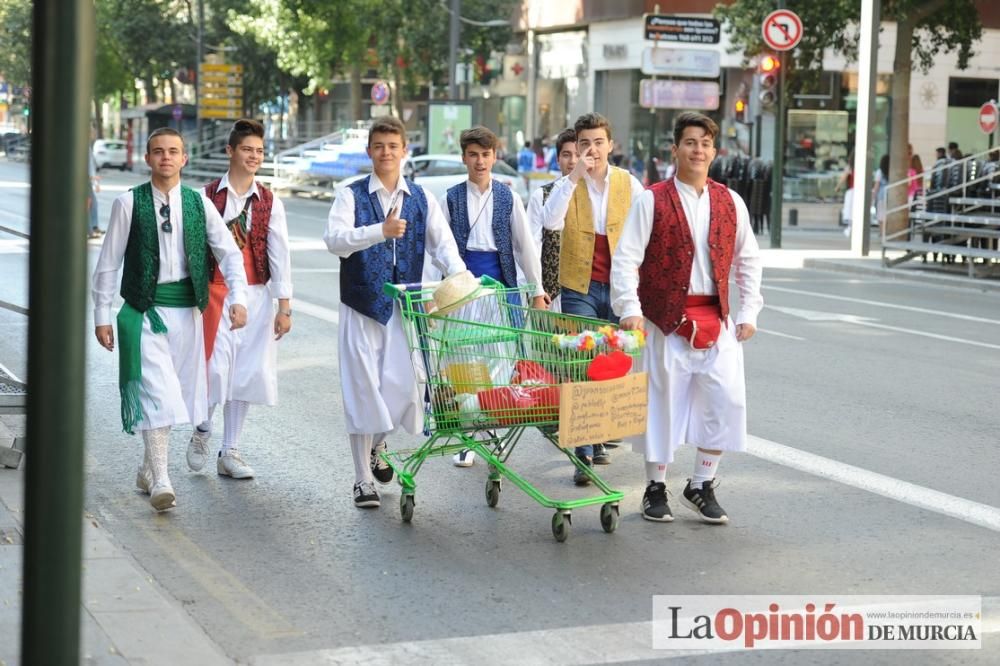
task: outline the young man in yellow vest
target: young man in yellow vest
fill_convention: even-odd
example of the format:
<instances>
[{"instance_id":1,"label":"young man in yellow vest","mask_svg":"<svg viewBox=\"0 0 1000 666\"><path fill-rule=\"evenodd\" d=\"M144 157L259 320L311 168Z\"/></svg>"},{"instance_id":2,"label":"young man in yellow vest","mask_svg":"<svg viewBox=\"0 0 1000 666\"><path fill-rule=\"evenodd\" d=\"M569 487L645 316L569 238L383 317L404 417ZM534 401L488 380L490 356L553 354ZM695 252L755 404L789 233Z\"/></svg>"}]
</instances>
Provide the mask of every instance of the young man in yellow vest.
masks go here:
<instances>
[{"instance_id":1,"label":"young man in yellow vest","mask_svg":"<svg viewBox=\"0 0 1000 666\"><path fill-rule=\"evenodd\" d=\"M743 451L746 446L746 402L742 343L752 338L763 302L760 292L762 262L745 203L738 194L708 178L708 169L715 156L719 129L714 121L700 113L686 112L676 118L672 152L676 165L676 176L652 186L634 202L612 266L613 305L624 329L645 329L648 341L643 356L643 369L649 374L647 429L634 448L645 452L647 485L642 504L643 519L659 522L674 520L667 502L665 482L667 465L673 461L674 453L683 444L697 446L693 473L681 495L682 503L700 515L703 523L726 524L729 518L714 496L716 471L723 451ZM732 271L739 294L739 309L729 318L729 278Z\"/></svg>"},{"instance_id":2,"label":"young man in yellow vest","mask_svg":"<svg viewBox=\"0 0 1000 666\"><path fill-rule=\"evenodd\" d=\"M150 496L150 503L158 512L175 507L175 494L168 475L168 453L171 428L176 425L201 423L207 416L207 377L201 312L207 307L209 286L209 256L214 258L232 294L228 314L233 330L246 326L247 283L241 254L218 212L202 193L180 184L180 172L188 158L182 137L175 129L161 128L149 134L145 159L151 170L151 179L118 197L113 204L108 229L93 276L95 335L100 344L111 352L116 346L111 316L120 267L124 264L120 293L124 302L117 316L122 424L125 432L141 431L146 453L135 482L138 488Z\"/></svg>"},{"instance_id":3,"label":"young man in yellow vest","mask_svg":"<svg viewBox=\"0 0 1000 666\"><path fill-rule=\"evenodd\" d=\"M611 261L633 200L644 190L642 184L626 170L610 165L607 159L614 146L609 121L598 113L588 113L578 118L574 126L579 158L574 169L554 185L544 207L543 224L545 229L562 232L560 254L559 281L561 288L561 308L563 312L616 322L610 299L610 277ZM595 446L576 447L576 455L587 464L610 464L610 457L603 443ZM574 475L576 485L589 485L589 478L579 468Z\"/></svg>"}]
</instances>

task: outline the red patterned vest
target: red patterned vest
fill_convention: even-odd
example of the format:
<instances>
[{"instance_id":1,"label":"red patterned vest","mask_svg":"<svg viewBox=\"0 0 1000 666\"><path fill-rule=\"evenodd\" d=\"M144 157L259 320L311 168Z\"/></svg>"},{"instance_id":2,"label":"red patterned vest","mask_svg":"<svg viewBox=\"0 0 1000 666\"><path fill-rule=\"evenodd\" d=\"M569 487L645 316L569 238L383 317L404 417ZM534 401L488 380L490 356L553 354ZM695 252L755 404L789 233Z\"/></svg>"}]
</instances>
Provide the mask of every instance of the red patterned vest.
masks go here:
<instances>
[{"instance_id":1,"label":"red patterned vest","mask_svg":"<svg viewBox=\"0 0 1000 666\"><path fill-rule=\"evenodd\" d=\"M689 225L673 178L650 186L654 199L653 225L643 261L639 269L639 283L638 294L644 316L658 327L665 334L671 334L681 322L686 298L688 294L695 249ZM737 227L736 207L727 188L709 179L707 183L710 204L709 251L712 267L712 278L717 288L723 320L729 314L728 283L734 252Z\"/></svg>"},{"instance_id":2,"label":"red patterned vest","mask_svg":"<svg viewBox=\"0 0 1000 666\"><path fill-rule=\"evenodd\" d=\"M270 271L267 250L267 242L273 199L272 192L257 182L257 191L259 196L254 195L251 207L251 223L247 243L250 253L253 267L260 284L266 284L270 278ZM217 179L205 186L205 194L214 204L220 215L224 215L227 199L227 191L218 189L222 179ZM218 278L214 261L212 261L212 275Z\"/></svg>"}]
</instances>

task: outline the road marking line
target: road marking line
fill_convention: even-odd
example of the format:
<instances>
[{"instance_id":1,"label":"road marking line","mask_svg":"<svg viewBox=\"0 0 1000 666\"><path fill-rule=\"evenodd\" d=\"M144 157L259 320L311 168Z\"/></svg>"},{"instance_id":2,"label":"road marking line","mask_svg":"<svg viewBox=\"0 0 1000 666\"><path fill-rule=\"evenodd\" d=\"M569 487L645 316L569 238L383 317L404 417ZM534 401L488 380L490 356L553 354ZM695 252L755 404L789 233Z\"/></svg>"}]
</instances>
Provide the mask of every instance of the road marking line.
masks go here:
<instances>
[{"instance_id":1,"label":"road marking line","mask_svg":"<svg viewBox=\"0 0 1000 666\"><path fill-rule=\"evenodd\" d=\"M751 435L748 439L747 452L761 459L873 493L916 507L924 509L995 531L1000 532L1000 508L965 499L847 464Z\"/></svg>"},{"instance_id":2,"label":"road marking line","mask_svg":"<svg viewBox=\"0 0 1000 666\"><path fill-rule=\"evenodd\" d=\"M148 538L156 543L165 555L171 559L191 576L208 594L222 605L234 619L238 620L255 634L268 639L301 636L303 632L295 629L283 616L271 607L177 528L159 520L155 525L134 521L135 525L141 528Z\"/></svg>"},{"instance_id":3,"label":"road marking line","mask_svg":"<svg viewBox=\"0 0 1000 666\"><path fill-rule=\"evenodd\" d=\"M341 269L337 268L292 268L293 273L328 273L339 274Z\"/></svg>"},{"instance_id":4,"label":"road marking line","mask_svg":"<svg viewBox=\"0 0 1000 666\"><path fill-rule=\"evenodd\" d=\"M872 300L855 298L784 287L776 287L765 284L762 288L781 292L812 296L827 299L876 306L939 316L969 321L1000 325L1000 320L948 312L931 309Z\"/></svg>"},{"instance_id":5,"label":"road marking line","mask_svg":"<svg viewBox=\"0 0 1000 666\"><path fill-rule=\"evenodd\" d=\"M339 312L336 310L297 299L296 298L293 305L295 311L332 323L339 325Z\"/></svg>"},{"instance_id":6,"label":"road marking line","mask_svg":"<svg viewBox=\"0 0 1000 666\"><path fill-rule=\"evenodd\" d=\"M799 341L805 341L806 338L770 330L757 328L757 333L767 334Z\"/></svg>"}]
</instances>

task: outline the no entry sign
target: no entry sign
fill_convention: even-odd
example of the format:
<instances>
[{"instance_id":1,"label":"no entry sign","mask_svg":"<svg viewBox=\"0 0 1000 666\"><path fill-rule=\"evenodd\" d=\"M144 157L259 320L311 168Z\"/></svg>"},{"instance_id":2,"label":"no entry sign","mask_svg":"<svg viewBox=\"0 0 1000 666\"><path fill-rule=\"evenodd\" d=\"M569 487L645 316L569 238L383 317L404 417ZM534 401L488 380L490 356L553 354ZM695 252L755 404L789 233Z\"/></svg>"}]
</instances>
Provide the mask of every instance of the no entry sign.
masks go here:
<instances>
[{"instance_id":1,"label":"no entry sign","mask_svg":"<svg viewBox=\"0 0 1000 666\"><path fill-rule=\"evenodd\" d=\"M792 11L781 9L773 12L766 17L762 26L762 35L765 42L771 49L778 51L785 51L793 49L801 40L803 32L803 26L800 17Z\"/></svg>"},{"instance_id":2,"label":"no entry sign","mask_svg":"<svg viewBox=\"0 0 1000 666\"><path fill-rule=\"evenodd\" d=\"M984 134L992 134L996 129L1000 120L998 117L998 108L995 102L991 101L982 105L979 110L978 119L979 127Z\"/></svg>"}]
</instances>

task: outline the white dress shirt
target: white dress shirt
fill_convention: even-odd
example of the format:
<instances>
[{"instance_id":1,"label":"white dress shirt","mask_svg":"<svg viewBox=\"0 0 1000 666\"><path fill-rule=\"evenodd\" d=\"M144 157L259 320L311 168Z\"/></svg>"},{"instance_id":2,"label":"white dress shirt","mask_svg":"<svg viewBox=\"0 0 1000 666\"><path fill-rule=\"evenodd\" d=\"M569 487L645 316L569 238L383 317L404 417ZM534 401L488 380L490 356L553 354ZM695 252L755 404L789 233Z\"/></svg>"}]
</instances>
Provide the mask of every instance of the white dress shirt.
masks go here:
<instances>
[{"instance_id":1,"label":"white dress shirt","mask_svg":"<svg viewBox=\"0 0 1000 666\"><path fill-rule=\"evenodd\" d=\"M273 196L270 219L268 225L267 250L270 273L269 287L273 297L280 299L292 299L291 269L286 214L283 204L277 196ZM239 216L248 198L255 194L260 196L256 181L254 181L249 190L240 195L230 185L228 172L222 178L218 189L227 191L227 198L223 216L224 221L229 221ZM248 235L253 223L253 204L247 210L247 227Z\"/></svg>"},{"instance_id":2,"label":"white dress shirt","mask_svg":"<svg viewBox=\"0 0 1000 666\"><path fill-rule=\"evenodd\" d=\"M547 229L561 231L565 225L565 220L577 184L572 182L567 175L556 181L544 206L543 226ZM607 236L607 213L611 171L613 167L609 165L603 181L603 187L599 188L596 181L587 172L583 177L586 184L593 214L594 233ZM631 200L633 203L644 190L642 184L633 176L629 174L631 190Z\"/></svg>"},{"instance_id":3,"label":"white dress shirt","mask_svg":"<svg viewBox=\"0 0 1000 666\"><path fill-rule=\"evenodd\" d=\"M533 284L536 288L534 296L545 295L542 280L540 252L540 238L536 243L527 220L524 208L519 196L511 192L513 202L510 222L512 241L512 247L516 265L520 270L526 283ZM485 191L480 191L478 186L470 181L466 180L468 222L470 229L466 250L486 252L498 252L493 227L493 179ZM451 220L446 195L440 199L440 207L450 227Z\"/></svg>"},{"instance_id":4,"label":"white dress shirt","mask_svg":"<svg viewBox=\"0 0 1000 666\"><path fill-rule=\"evenodd\" d=\"M118 197L113 203L108 226L93 277L94 325L108 325L112 323L111 306L118 288L118 273L123 261L131 227L133 195L131 190ZM152 187L153 201L159 245L159 267L158 284L180 281L189 276L183 240L183 217L181 187L179 183L166 194ZM202 194L201 198L205 211L206 234L208 243L233 296L233 303L246 306L246 281L242 255L213 204ZM162 218L159 213L162 204L169 204L172 229L169 233L162 230Z\"/></svg>"},{"instance_id":5,"label":"white dress shirt","mask_svg":"<svg viewBox=\"0 0 1000 666\"><path fill-rule=\"evenodd\" d=\"M639 271L653 227L654 201L653 193L647 190L634 200L616 251L612 258L611 281L611 297L613 310L621 318L643 315L638 297ZM728 190L735 204L737 228L732 266L740 296L740 306L735 318L736 324L748 323L756 326L757 317L764 304L761 294L762 261L745 203L734 191ZM688 294L699 295L714 295L718 292L713 281L708 239L710 224L710 202L708 186L704 187L700 195L690 186L675 178L675 183L691 233L695 250Z\"/></svg>"},{"instance_id":6,"label":"white dress shirt","mask_svg":"<svg viewBox=\"0 0 1000 666\"><path fill-rule=\"evenodd\" d=\"M386 240L380 223L355 228L355 201L352 188L342 189L333 202L328 217L324 240L330 252L342 258L346 258L358 251L366 249ZM427 197L427 217L425 221L425 250L437 268L446 275L465 270L465 265L460 256L453 235L437 201L432 197ZM376 192L384 214L389 215L389 205L395 198L397 207L404 200L396 196L412 196L404 178L400 176L394 189L389 191L376 175L372 174L368 186L369 193Z\"/></svg>"},{"instance_id":7,"label":"white dress shirt","mask_svg":"<svg viewBox=\"0 0 1000 666\"><path fill-rule=\"evenodd\" d=\"M528 223L533 237L538 248L542 247L543 236L544 204L544 192L542 188L538 187L530 194L527 210Z\"/></svg>"}]
</instances>

